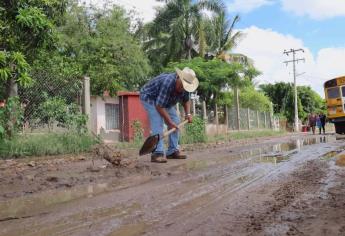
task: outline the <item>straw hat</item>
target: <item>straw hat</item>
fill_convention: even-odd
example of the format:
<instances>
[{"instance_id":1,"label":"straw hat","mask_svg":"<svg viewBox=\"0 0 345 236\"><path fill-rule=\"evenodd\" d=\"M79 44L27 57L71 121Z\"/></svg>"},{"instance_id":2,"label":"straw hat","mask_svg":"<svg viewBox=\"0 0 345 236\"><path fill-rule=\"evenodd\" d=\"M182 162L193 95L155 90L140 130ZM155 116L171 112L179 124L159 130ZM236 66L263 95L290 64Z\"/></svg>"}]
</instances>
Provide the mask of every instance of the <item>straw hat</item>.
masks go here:
<instances>
[{"instance_id":1,"label":"straw hat","mask_svg":"<svg viewBox=\"0 0 345 236\"><path fill-rule=\"evenodd\" d=\"M187 67L186 67L182 70L181 70L177 68L175 70L182 82L184 90L188 92L194 92L197 88L199 84L199 82L193 70Z\"/></svg>"}]
</instances>

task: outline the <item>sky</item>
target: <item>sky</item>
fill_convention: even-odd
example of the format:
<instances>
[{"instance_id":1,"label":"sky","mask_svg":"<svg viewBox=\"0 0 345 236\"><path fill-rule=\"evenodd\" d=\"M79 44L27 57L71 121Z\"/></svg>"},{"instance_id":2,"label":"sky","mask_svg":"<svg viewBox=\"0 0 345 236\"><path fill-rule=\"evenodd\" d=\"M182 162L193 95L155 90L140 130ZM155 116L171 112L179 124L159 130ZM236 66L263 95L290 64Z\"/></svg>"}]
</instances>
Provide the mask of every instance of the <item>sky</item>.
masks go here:
<instances>
[{"instance_id":1,"label":"sky","mask_svg":"<svg viewBox=\"0 0 345 236\"><path fill-rule=\"evenodd\" d=\"M280 82L278 81L293 82L293 69L291 63L287 65L283 61L292 60L292 55L283 54L284 50L297 49L303 49L304 53L300 51L296 53L296 58L304 58L305 62L296 63L297 81L298 85L309 85L324 98L323 86L324 82L335 77L345 75L345 0L223 0L227 7L229 19L239 14L241 20L235 27L245 34L233 52L244 54L254 60L255 66L263 74L255 79L258 84ZM140 17L147 23L155 17L155 7L163 4L155 0L83 0L89 3L91 2L101 7L105 1L109 1L123 6L127 9L135 9Z\"/></svg>"}]
</instances>

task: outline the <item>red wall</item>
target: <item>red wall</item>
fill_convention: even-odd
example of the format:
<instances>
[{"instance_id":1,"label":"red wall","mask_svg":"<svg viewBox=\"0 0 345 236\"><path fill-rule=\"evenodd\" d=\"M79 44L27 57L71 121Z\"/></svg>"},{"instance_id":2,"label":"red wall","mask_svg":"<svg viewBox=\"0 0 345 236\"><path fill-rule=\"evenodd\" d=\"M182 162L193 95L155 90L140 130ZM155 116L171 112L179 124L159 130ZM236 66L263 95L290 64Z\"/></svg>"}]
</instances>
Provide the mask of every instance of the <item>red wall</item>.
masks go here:
<instances>
[{"instance_id":1,"label":"red wall","mask_svg":"<svg viewBox=\"0 0 345 236\"><path fill-rule=\"evenodd\" d=\"M139 94L138 92L119 92L118 95L119 99L120 115L120 123L121 137L120 135L122 141L131 141L134 137L134 131L132 127L133 122L136 120L140 121L141 125L144 130L144 137L148 137L150 133L150 126L148 117L146 112L140 101Z\"/></svg>"}]
</instances>

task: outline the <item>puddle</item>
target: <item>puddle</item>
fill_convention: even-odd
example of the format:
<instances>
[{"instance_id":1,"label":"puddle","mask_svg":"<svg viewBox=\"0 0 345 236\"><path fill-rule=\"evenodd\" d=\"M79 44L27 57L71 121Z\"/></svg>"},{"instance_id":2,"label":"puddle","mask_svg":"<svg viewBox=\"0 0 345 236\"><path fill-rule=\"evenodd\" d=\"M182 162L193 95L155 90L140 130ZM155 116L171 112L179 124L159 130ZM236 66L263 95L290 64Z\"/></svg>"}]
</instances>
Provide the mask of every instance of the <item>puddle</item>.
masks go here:
<instances>
[{"instance_id":1,"label":"puddle","mask_svg":"<svg viewBox=\"0 0 345 236\"><path fill-rule=\"evenodd\" d=\"M291 156L296 153L304 147L306 146L329 142L330 141L335 140L335 138L331 136L321 136L323 137L318 137L306 139L297 139L291 142L286 143L282 143L274 145L270 145L242 152L239 154L242 159L253 159L253 162L268 163L278 164L284 162L289 161Z\"/></svg>"},{"instance_id":2,"label":"puddle","mask_svg":"<svg viewBox=\"0 0 345 236\"><path fill-rule=\"evenodd\" d=\"M290 159L290 155L284 155L286 156L280 155L275 155L271 156L267 156L259 157L257 161L257 162L264 163L271 163L276 164L288 161Z\"/></svg>"},{"instance_id":3,"label":"puddle","mask_svg":"<svg viewBox=\"0 0 345 236\"><path fill-rule=\"evenodd\" d=\"M11 218L24 218L30 216L44 213L45 209L50 206L61 203L67 202L81 198L88 197L92 197L101 193L104 193L108 188L108 183L92 185L87 186L77 187L70 189L66 190L48 191L38 195L28 196L21 197L6 201L0 202L0 219Z\"/></svg>"}]
</instances>

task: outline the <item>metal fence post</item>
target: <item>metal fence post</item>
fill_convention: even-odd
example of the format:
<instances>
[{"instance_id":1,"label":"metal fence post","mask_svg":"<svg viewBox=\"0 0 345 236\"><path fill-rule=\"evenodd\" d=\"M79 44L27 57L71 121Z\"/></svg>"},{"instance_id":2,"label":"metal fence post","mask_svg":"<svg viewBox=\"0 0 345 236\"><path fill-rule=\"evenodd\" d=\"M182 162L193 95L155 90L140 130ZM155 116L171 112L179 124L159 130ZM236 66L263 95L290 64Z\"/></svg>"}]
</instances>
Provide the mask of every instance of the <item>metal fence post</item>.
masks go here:
<instances>
[{"instance_id":1,"label":"metal fence post","mask_svg":"<svg viewBox=\"0 0 345 236\"><path fill-rule=\"evenodd\" d=\"M263 128L267 128L267 116L265 111L264 114L264 125L265 127Z\"/></svg>"},{"instance_id":2,"label":"metal fence post","mask_svg":"<svg viewBox=\"0 0 345 236\"><path fill-rule=\"evenodd\" d=\"M248 129L249 131L251 127L250 126L250 110L251 109L247 108L247 115L248 125Z\"/></svg>"},{"instance_id":3,"label":"metal fence post","mask_svg":"<svg viewBox=\"0 0 345 236\"><path fill-rule=\"evenodd\" d=\"M259 130L260 128L260 122L259 115L259 111L256 111L257 127Z\"/></svg>"},{"instance_id":4,"label":"metal fence post","mask_svg":"<svg viewBox=\"0 0 345 236\"><path fill-rule=\"evenodd\" d=\"M206 106L206 102L204 101L202 102L203 110L203 117L204 121L207 121L208 120Z\"/></svg>"},{"instance_id":5,"label":"metal fence post","mask_svg":"<svg viewBox=\"0 0 345 236\"><path fill-rule=\"evenodd\" d=\"M235 97L234 95L235 101L235 106L236 114L234 115L236 115L235 119L236 117L236 122L237 130L240 130L240 115L239 100L239 90L236 86L236 88L234 88Z\"/></svg>"},{"instance_id":6,"label":"metal fence post","mask_svg":"<svg viewBox=\"0 0 345 236\"><path fill-rule=\"evenodd\" d=\"M218 136L219 132L219 120L218 111L218 107L216 103L215 105L215 112L216 126L216 133Z\"/></svg>"},{"instance_id":7,"label":"metal fence post","mask_svg":"<svg viewBox=\"0 0 345 236\"><path fill-rule=\"evenodd\" d=\"M229 124L229 112L228 107L229 106L225 105L225 120L226 130L226 134L228 132Z\"/></svg>"},{"instance_id":8,"label":"metal fence post","mask_svg":"<svg viewBox=\"0 0 345 236\"><path fill-rule=\"evenodd\" d=\"M83 83L84 90L84 94L83 99L84 97L83 106L83 114L87 115L88 119L87 120L87 127L88 131L91 131L91 110L90 93L90 78L86 76L84 76Z\"/></svg>"},{"instance_id":9,"label":"metal fence post","mask_svg":"<svg viewBox=\"0 0 345 236\"><path fill-rule=\"evenodd\" d=\"M194 117L196 114L196 104L195 99L192 99L192 111Z\"/></svg>"}]
</instances>

